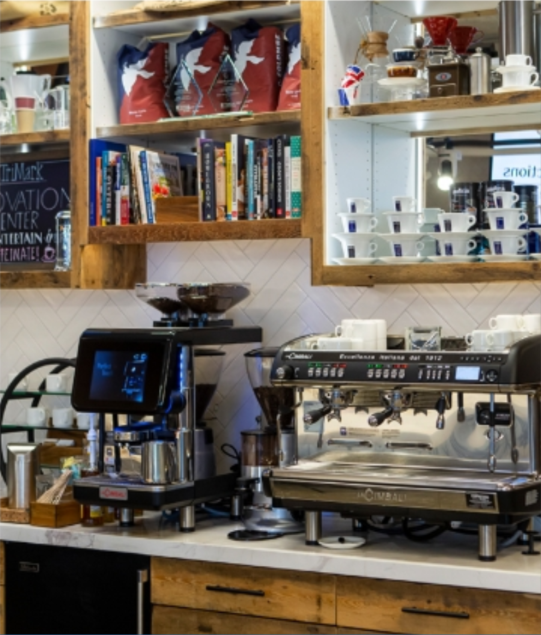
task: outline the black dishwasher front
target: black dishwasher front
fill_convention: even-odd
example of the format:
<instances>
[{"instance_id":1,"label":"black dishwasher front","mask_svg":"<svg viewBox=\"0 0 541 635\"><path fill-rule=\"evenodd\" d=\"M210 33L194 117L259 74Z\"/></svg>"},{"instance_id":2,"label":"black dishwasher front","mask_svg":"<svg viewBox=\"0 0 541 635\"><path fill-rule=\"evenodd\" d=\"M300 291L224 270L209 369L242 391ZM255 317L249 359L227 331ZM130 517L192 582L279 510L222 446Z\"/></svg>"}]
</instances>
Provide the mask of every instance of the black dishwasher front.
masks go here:
<instances>
[{"instance_id":1,"label":"black dishwasher front","mask_svg":"<svg viewBox=\"0 0 541 635\"><path fill-rule=\"evenodd\" d=\"M143 582L150 579L150 558L146 556L57 546L36 545L24 543L5 542L6 569L6 634L121 634L150 633L150 582Z\"/></svg>"}]
</instances>

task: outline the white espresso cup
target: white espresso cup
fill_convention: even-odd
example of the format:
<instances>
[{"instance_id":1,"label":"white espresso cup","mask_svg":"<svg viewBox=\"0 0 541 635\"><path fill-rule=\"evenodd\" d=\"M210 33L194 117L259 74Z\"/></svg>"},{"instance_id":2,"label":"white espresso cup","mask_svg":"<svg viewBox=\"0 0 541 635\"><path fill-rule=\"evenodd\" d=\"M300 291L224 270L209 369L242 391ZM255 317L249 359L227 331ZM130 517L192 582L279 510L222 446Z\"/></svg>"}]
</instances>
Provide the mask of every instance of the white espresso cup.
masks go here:
<instances>
[{"instance_id":1,"label":"white espresso cup","mask_svg":"<svg viewBox=\"0 0 541 635\"><path fill-rule=\"evenodd\" d=\"M490 351L494 343L493 330L475 330L465 336L465 340L469 348L476 351Z\"/></svg>"},{"instance_id":2,"label":"white espresso cup","mask_svg":"<svg viewBox=\"0 0 541 635\"><path fill-rule=\"evenodd\" d=\"M25 377L19 381L15 389L18 391L24 391L28 390L28 379ZM12 372L8 374L8 383L11 384L19 373L17 372Z\"/></svg>"},{"instance_id":3,"label":"white espresso cup","mask_svg":"<svg viewBox=\"0 0 541 635\"><path fill-rule=\"evenodd\" d=\"M514 192L504 191L494 191L492 194L494 202L496 208L514 208L515 204L519 200L520 196Z\"/></svg>"},{"instance_id":4,"label":"white espresso cup","mask_svg":"<svg viewBox=\"0 0 541 635\"><path fill-rule=\"evenodd\" d=\"M504 88L511 87L516 87L516 88L532 86L539 80L539 74L534 69L534 67L525 67L524 70L515 70L502 73L502 83Z\"/></svg>"},{"instance_id":5,"label":"white espresso cup","mask_svg":"<svg viewBox=\"0 0 541 635\"><path fill-rule=\"evenodd\" d=\"M415 198L408 196L395 196L393 198L394 208L396 212L410 212L414 211L416 202Z\"/></svg>"},{"instance_id":6,"label":"white espresso cup","mask_svg":"<svg viewBox=\"0 0 541 635\"><path fill-rule=\"evenodd\" d=\"M541 314L525 314L521 316L522 318L522 330L530 334L537 334L541 333Z\"/></svg>"},{"instance_id":7,"label":"white espresso cup","mask_svg":"<svg viewBox=\"0 0 541 635\"><path fill-rule=\"evenodd\" d=\"M370 233L344 233L346 234L335 235L335 237L339 239L342 245L343 253L345 258L370 258L378 248L377 244L373 241L374 235Z\"/></svg>"},{"instance_id":8,"label":"white espresso cup","mask_svg":"<svg viewBox=\"0 0 541 635\"><path fill-rule=\"evenodd\" d=\"M361 213L370 212L371 201L367 199L363 198L347 198L348 213Z\"/></svg>"},{"instance_id":9,"label":"white espresso cup","mask_svg":"<svg viewBox=\"0 0 541 635\"><path fill-rule=\"evenodd\" d=\"M360 341L362 341L363 350L386 350L386 339L387 325L385 320L377 319L369 319L365 320L359 319L344 319L335 329L335 335L341 338L346 338L352 342L352 349L354 341L358 347Z\"/></svg>"},{"instance_id":10,"label":"white espresso cup","mask_svg":"<svg viewBox=\"0 0 541 635\"><path fill-rule=\"evenodd\" d=\"M342 213L338 215L340 216L342 223L344 233L367 233L372 232L375 227L378 223L378 219L370 213Z\"/></svg>"},{"instance_id":11,"label":"white espresso cup","mask_svg":"<svg viewBox=\"0 0 541 635\"><path fill-rule=\"evenodd\" d=\"M505 63L506 67L515 66L532 66L532 59L530 56L521 54L510 54L505 57Z\"/></svg>"},{"instance_id":12,"label":"white espresso cup","mask_svg":"<svg viewBox=\"0 0 541 635\"><path fill-rule=\"evenodd\" d=\"M96 417L96 413L77 412L76 414L77 428L79 429L86 430L90 429L91 425L93 426Z\"/></svg>"},{"instance_id":13,"label":"white espresso cup","mask_svg":"<svg viewBox=\"0 0 541 635\"><path fill-rule=\"evenodd\" d=\"M525 332L518 330L510 330L504 329L502 330L492 330L492 336L493 342L491 346L491 350L496 351L502 351L507 348L508 348L516 342L525 337Z\"/></svg>"},{"instance_id":14,"label":"white espresso cup","mask_svg":"<svg viewBox=\"0 0 541 635\"><path fill-rule=\"evenodd\" d=\"M54 427L59 428L69 428L73 426L74 415L74 411L70 408L56 408L52 410L52 422Z\"/></svg>"},{"instance_id":15,"label":"white espresso cup","mask_svg":"<svg viewBox=\"0 0 541 635\"><path fill-rule=\"evenodd\" d=\"M438 222L440 226L441 232L445 233L458 232L467 232L477 221L476 216L472 214L458 212L460 213L444 213L438 215Z\"/></svg>"},{"instance_id":16,"label":"white espresso cup","mask_svg":"<svg viewBox=\"0 0 541 635\"><path fill-rule=\"evenodd\" d=\"M486 212L491 230L517 230L528 221L528 217L526 213L517 208L518 209L496 209L486 210Z\"/></svg>"},{"instance_id":17,"label":"white espresso cup","mask_svg":"<svg viewBox=\"0 0 541 635\"><path fill-rule=\"evenodd\" d=\"M420 220L420 215L415 212L401 212L399 213L385 213L388 223L390 233L398 234L403 233L415 233L419 231Z\"/></svg>"},{"instance_id":18,"label":"white espresso cup","mask_svg":"<svg viewBox=\"0 0 541 635\"><path fill-rule=\"evenodd\" d=\"M513 315L498 315L489 319L489 326L491 330L521 331L524 327L524 316L519 314L515 314Z\"/></svg>"},{"instance_id":19,"label":"white espresso cup","mask_svg":"<svg viewBox=\"0 0 541 635\"><path fill-rule=\"evenodd\" d=\"M451 233L442 234L442 238L437 238L441 254L447 256L463 256L468 255L470 251L474 249L477 245L476 240L461 236L455 236Z\"/></svg>"},{"instance_id":20,"label":"white espresso cup","mask_svg":"<svg viewBox=\"0 0 541 635\"><path fill-rule=\"evenodd\" d=\"M403 257L417 257L421 251L425 248L425 244L417 239L405 238L399 234L397 234L395 239L389 241L392 253L393 256L398 258Z\"/></svg>"},{"instance_id":21,"label":"white espresso cup","mask_svg":"<svg viewBox=\"0 0 541 635\"><path fill-rule=\"evenodd\" d=\"M39 425L42 426L47 424L49 414L48 410L42 407L31 407L26 409L26 423L31 426L35 426Z\"/></svg>"},{"instance_id":22,"label":"white espresso cup","mask_svg":"<svg viewBox=\"0 0 541 635\"><path fill-rule=\"evenodd\" d=\"M526 240L523 237L502 235L502 236L491 236L489 238L490 247L492 255L515 255L518 253L522 253L526 250L527 244Z\"/></svg>"},{"instance_id":23,"label":"white espresso cup","mask_svg":"<svg viewBox=\"0 0 541 635\"><path fill-rule=\"evenodd\" d=\"M62 392L66 390L67 386L67 376L63 374L59 373L60 374L51 374L46 377L46 388L47 392Z\"/></svg>"},{"instance_id":24,"label":"white espresso cup","mask_svg":"<svg viewBox=\"0 0 541 635\"><path fill-rule=\"evenodd\" d=\"M313 347L313 348L321 350L347 350L351 349L351 340L346 338L334 337L319 337Z\"/></svg>"}]
</instances>

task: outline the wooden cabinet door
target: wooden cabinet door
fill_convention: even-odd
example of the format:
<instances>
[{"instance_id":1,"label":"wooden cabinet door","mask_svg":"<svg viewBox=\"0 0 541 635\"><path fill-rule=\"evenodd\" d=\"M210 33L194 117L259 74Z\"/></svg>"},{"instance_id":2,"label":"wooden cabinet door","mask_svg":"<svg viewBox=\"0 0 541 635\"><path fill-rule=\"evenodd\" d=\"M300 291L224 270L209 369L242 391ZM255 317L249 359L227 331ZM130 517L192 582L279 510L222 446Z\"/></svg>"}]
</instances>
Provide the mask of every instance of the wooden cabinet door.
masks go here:
<instances>
[{"instance_id":1,"label":"wooden cabinet door","mask_svg":"<svg viewBox=\"0 0 541 635\"><path fill-rule=\"evenodd\" d=\"M329 626L256 617L190 609L186 609L158 606L154 606L152 616L152 635L220 635L224 634L253 635L303 635L336 634L336 629Z\"/></svg>"},{"instance_id":2,"label":"wooden cabinet door","mask_svg":"<svg viewBox=\"0 0 541 635\"><path fill-rule=\"evenodd\" d=\"M314 623L335 625L335 576L326 575L205 562L153 558L151 569L151 592L153 604L190 608Z\"/></svg>"},{"instance_id":3,"label":"wooden cabinet door","mask_svg":"<svg viewBox=\"0 0 541 635\"><path fill-rule=\"evenodd\" d=\"M369 630L399 633L424 634L447 634L464 635L473 633L482 635L513 634L527 634L538 635L541 631L541 596L476 589L380 580L339 577L337 581L337 626L356 627Z\"/></svg>"}]
</instances>

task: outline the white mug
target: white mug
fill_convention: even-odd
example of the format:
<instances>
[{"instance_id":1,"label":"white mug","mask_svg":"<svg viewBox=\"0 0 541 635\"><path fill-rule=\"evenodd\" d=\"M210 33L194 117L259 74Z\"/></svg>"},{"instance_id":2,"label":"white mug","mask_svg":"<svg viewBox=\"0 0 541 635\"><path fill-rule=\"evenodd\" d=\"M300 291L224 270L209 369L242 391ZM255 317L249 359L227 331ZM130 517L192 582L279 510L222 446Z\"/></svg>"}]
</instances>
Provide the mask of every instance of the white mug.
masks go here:
<instances>
[{"instance_id":1,"label":"white mug","mask_svg":"<svg viewBox=\"0 0 541 635\"><path fill-rule=\"evenodd\" d=\"M441 254L447 256L462 256L466 255L478 245L474 239L469 239L466 237L459 237L455 236L451 233L442 234L442 238L437 238Z\"/></svg>"},{"instance_id":2,"label":"white mug","mask_svg":"<svg viewBox=\"0 0 541 635\"><path fill-rule=\"evenodd\" d=\"M67 376L63 374L59 373L60 374L51 374L46 377L46 388L47 392L62 392L66 390L67 386Z\"/></svg>"},{"instance_id":3,"label":"white mug","mask_svg":"<svg viewBox=\"0 0 541 635\"><path fill-rule=\"evenodd\" d=\"M496 208L507 208L505 209L514 208L515 204L519 200L520 196L514 192L506 191L494 191L492 194L494 202Z\"/></svg>"},{"instance_id":4,"label":"white mug","mask_svg":"<svg viewBox=\"0 0 541 635\"><path fill-rule=\"evenodd\" d=\"M516 236L508 236L504 235L500 236L494 236L490 235L489 240L492 255L513 255L524 252L527 246L527 242L524 238Z\"/></svg>"},{"instance_id":5,"label":"white mug","mask_svg":"<svg viewBox=\"0 0 541 635\"><path fill-rule=\"evenodd\" d=\"M397 238L390 243L391 245L392 255L396 257L415 257L425 248L425 244L421 241L401 238L397 233Z\"/></svg>"},{"instance_id":6,"label":"white mug","mask_svg":"<svg viewBox=\"0 0 541 635\"><path fill-rule=\"evenodd\" d=\"M416 202L415 198L408 196L395 196L393 198L394 208L396 212L410 212L414 211L415 206Z\"/></svg>"},{"instance_id":7,"label":"white mug","mask_svg":"<svg viewBox=\"0 0 541 635\"><path fill-rule=\"evenodd\" d=\"M71 408L56 408L52 410L52 422L54 427L59 428L69 428L73 426L74 412Z\"/></svg>"},{"instance_id":8,"label":"white mug","mask_svg":"<svg viewBox=\"0 0 541 635\"><path fill-rule=\"evenodd\" d=\"M517 230L528 221L528 215L517 208L518 209L498 209L486 210L486 212L491 230Z\"/></svg>"},{"instance_id":9,"label":"white mug","mask_svg":"<svg viewBox=\"0 0 541 635\"><path fill-rule=\"evenodd\" d=\"M445 213L443 209L437 208L424 208L422 212L423 220L424 218L424 223L431 223L435 224L438 223L438 218L439 214Z\"/></svg>"},{"instance_id":10,"label":"white mug","mask_svg":"<svg viewBox=\"0 0 541 635\"><path fill-rule=\"evenodd\" d=\"M353 349L357 346L362 346L362 350L386 350L387 342L387 324L385 320L381 319L369 319L365 320L359 319L345 319L335 329L335 334L339 337L345 337L351 340Z\"/></svg>"},{"instance_id":11,"label":"white mug","mask_svg":"<svg viewBox=\"0 0 541 635\"><path fill-rule=\"evenodd\" d=\"M343 253L345 258L368 258L372 256L377 249L377 244L373 242L373 234L350 233L352 234L345 233L343 234L333 235L339 239L342 244Z\"/></svg>"},{"instance_id":12,"label":"white mug","mask_svg":"<svg viewBox=\"0 0 541 635\"><path fill-rule=\"evenodd\" d=\"M502 351L521 339L525 336L525 332L518 330L511 330L503 329L501 330L492 330L492 336L493 342L491 346L491 350L498 351Z\"/></svg>"},{"instance_id":13,"label":"white mug","mask_svg":"<svg viewBox=\"0 0 541 635\"><path fill-rule=\"evenodd\" d=\"M24 391L28 390L28 381L26 377L24 377L24 378L20 380L16 386L15 390L18 391ZM8 384L11 384L12 382L16 377L19 373L17 372L12 372L8 374Z\"/></svg>"},{"instance_id":14,"label":"white mug","mask_svg":"<svg viewBox=\"0 0 541 635\"><path fill-rule=\"evenodd\" d=\"M505 67L514 66L532 66L532 59L530 56L521 54L510 54L505 57Z\"/></svg>"},{"instance_id":15,"label":"white mug","mask_svg":"<svg viewBox=\"0 0 541 635\"><path fill-rule=\"evenodd\" d=\"M403 233L415 233L419 231L420 219L421 221L420 215L415 212L402 212L400 213L386 213L390 233L398 234Z\"/></svg>"},{"instance_id":16,"label":"white mug","mask_svg":"<svg viewBox=\"0 0 541 635\"><path fill-rule=\"evenodd\" d=\"M346 233L367 233L372 232L375 227L378 223L378 219L371 214L365 213L344 213L339 215L341 219L343 227L343 231Z\"/></svg>"},{"instance_id":17,"label":"white mug","mask_svg":"<svg viewBox=\"0 0 541 635\"><path fill-rule=\"evenodd\" d=\"M96 418L96 413L77 412L76 416L77 422L77 429L87 430L91 428L91 423L94 428L95 416Z\"/></svg>"},{"instance_id":18,"label":"white mug","mask_svg":"<svg viewBox=\"0 0 541 635\"><path fill-rule=\"evenodd\" d=\"M490 329L494 330L498 330L517 331L522 330L524 326L524 316L517 314L515 315L499 315L495 317L491 317L489 320L489 325Z\"/></svg>"},{"instance_id":19,"label":"white mug","mask_svg":"<svg viewBox=\"0 0 541 635\"><path fill-rule=\"evenodd\" d=\"M347 198L347 205L349 213L362 213L370 211L371 201L367 199L363 198Z\"/></svg>"},{"instance_id":20,"label":"white mug","mask_svg":"<svg viewBox=\"0 0 541 635\"><path fill-rule=\"evenodd\" d=\"M539 74L533 70L530 70L534 67L525 67L525 70L519 70L502 73L502 81L503 87L515 87L519 88L522 87L533 86L539 80Z\"/></svg>"},{"instance_id":21,"label":"white mug","mask_svg":"<svg viewBox=\"0 0 541 635\"><path fill-rule=\"evenodd\" d=\"M49 415L48 410L42 407L31 407L26 410L26 421L28 425L46 425L48 420Z\"/></svg>"},{"instance_id":22,"label":"white mug","mask_svg":"<svg viewBox=\"0 0 541 635\"><path fill-rule=\"evenodd\" d=\"M314 349L327 350L349 350L351 347L351 340L346 338L332 337L321 337L317 339L317 342L313 346Z\"/></svg>"},{"instance_id":23,"label":"white mug","mask_svg":"<svg viewBox=\"0 0 541 635\"><path fill-rule=\"evenodd\" d=\"M541 333L541 314L525 314L521 316L522 318L522 330L528 333L533 334L537 334Z\"/></svg>"},{"instance_id":24,"label":"white mug","mask_svg":"<svg viewBox=\"0 0 541 635\"><path fill-rule=\"evenodd\" d=\"M471 350L482 351L486 350L490 350L494 343L494 338L492 330L475 330L465 336L465 340L468 346Z\"/></svg>"},{"instance_id":25,"label":"white mug","mask_svg":"<svg viewBox=\"0 0 541 635\"><path fill-rule=\"evenodd\" d=\"M458 212L460 213L445 213L438 215L438 222L440 226L441 232L445 233L456 232L466 232L475 224L477 220L474 214Z\"/></svg>"}]
</instances>

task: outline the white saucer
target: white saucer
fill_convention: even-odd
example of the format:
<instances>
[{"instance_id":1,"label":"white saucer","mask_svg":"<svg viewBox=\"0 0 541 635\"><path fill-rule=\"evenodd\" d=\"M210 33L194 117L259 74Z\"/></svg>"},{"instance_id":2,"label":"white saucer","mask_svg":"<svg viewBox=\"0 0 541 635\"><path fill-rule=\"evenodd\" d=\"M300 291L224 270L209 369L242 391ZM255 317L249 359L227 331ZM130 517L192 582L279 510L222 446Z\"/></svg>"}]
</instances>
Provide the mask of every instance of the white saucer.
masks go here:
<instances>
[{"instance_id":1,"label":"white saucer","mask_svg":"<svg viewBox=\"0 0 541 635\"><path fill-rule=\"evenodd\" d=\"M396 241L397 237L408 240L409 239L415 239L419 240L427 234L420 233L385 233L379 234L380 237L388 241Z\"/></svg>"},{"instance_id":2,"label":"white saucer","mask_svg":"<svg viewBox=\"0 0 541 635\"><path fill-rule=\"evenodd\" d=\"M378 84L383 87L387 88L391 88L406 87L410 86L412 87L425 85L426 81L424 78L414 77L402 77L392 78L389 77L378 80Z\"/></svg>"},{"instance_id":3,"label":"white saucer","mask_svg":"<svg viewBox=\"0 0 541 635\"><path fill-rule=\"evenodd\" d=\"M479 257L476 255L456 255L451 256L427 256L427 260L431 262L446 263L460 263L473 262L478 261Z\"/></svg>"},{"instance_id":4,"label":"white saucer","mask_svg":"<svg viewBox=\"0 0 541 635\"><path fill-rule=\"evenodd\" d=\"M483 230L479 233L488 239L492 238L511 237L525 237L528 233L527 228L522 230Z\"/></svg>"},{"instance_id":5,"label":"white saucer","mask_svg":"<svg viewBox=\"0 0 541 635\"><path fill-rule=\"evenodd\" d=\"M375 215L371 212L354 212L356 213L348 212L342 212L344 213L339 213L336 215L342 218L342 217L354 219L358 217L372 217Z\"/></svg>"},{"instance_id":6,"label":"white saucer","mask_svg":"<svg viewBox=\"0 0 541 635\"><path fill-rule=\"evenodd\" d=\"M459 239L467 239L474 238L478 235L478 231L470 231L468 232L431 232L427 234L430 237L439 241L442 241L446 239L456 238Z\"/></svg>"},{"instance_id":7,"label":"white saucer","mask_svg":"<svg viewBox=\"0 0 541 635\"><path fill-rule=\"evenodd\" d=\"M348 535L344 535L342 536L330 536L319 539L318 544L323 547L331 549L342 550L352 549L360 547L366 543L366 539L361 537Z\"/></svg>"},{"instance_id":8,"label":"white saucer","mask_svg":"<svg viewBox=\"0 0 541 635\"><path fill-rule=\"evenodd\" d=\"M528 71L532 73L536 71L536 67L532 65L517 65L507 66L501 65L495 69L495 72L502 74L506 72L513 72L522 71L526 72Z\"/></svg>"},{"instance_id":9,"label":"white saucer","mask_svg":"<svg viewBox=\"0 0 541 635\"><path fill-rule=\"evenodd\" d=\"M529 255L525 254L495 255L490 255L482 254L479 256L482 261L489 262L512 262L525 261L529 259Z\"/></svg>"},{"instance_id":10,"label":"white saucer","mask_svg":"<svg viewBox=\"0 0 541 635\"><path fill-rule=\"evenodd\" d=\"M342 266L346 266L367 265L372 264L378 259L374 257L372 258L334 258L333 261L335 263Z\"/></svg>"},{"instance_id":11,"label":"white saucer","mask_svg":"<svg viewBox=\"0 0 541 635\"><path fill-rule=\"evenodd\" d=\"M344 232L340 233L332 234L332 237L341 240L346 240L352 236L359 237L368 237L372 239L378 235L372 232L357 233L353 232L349 233Z\"/></svg>"},{"instance_id":12,"label":"white saucer","mask_svg":"<svg viewBox=\"0 0 541 635\"><path fill-rule=\"evenodd\" d=\"M418 216L423 212L412 211L414 212L397 212L396 210L394 211L382 212L383 215L387 216L392 215L396 215L398 214L406 216Z\"/></svg>"},{"instance_id":13,"label":"white saucer","mask_svg":"<svg viewBox=\"0 0 541 635\"><path fill-rule=\"evenodd\" d=\"M390 256L386 257L379 257L378 260L386 264L394 265L407 264L419 264L425 260L425 256L407 257L403 256L403 257Z\"/></svg>"},{"instance_id":14,"label":"white saucer","mask_svg":"<svg viewBox=\"0 0 541 635\"><path fill-rule=\"evenodd\" d=\"M541 253L530 253L529 255L531 259L538 261L541 261Z\"/></svg>"},{"instance_id":15,"label":"white saucer","mask_svg":"<svg viewBox=\"0 0 541 635\"><path fill-rule=\"evenodd\" d=\"M522 208L515 207L513 208L486 208L482 210L484 213L511 212L523 212Z\"/></svg>"},{"instance_id":16,"label":"white saucer","mask_svg":"<svg viewBox=\"0 0 541 635\"><path fill-rule=\"evenodd\" d=\"M513 92L532 91L536 91L541 90L541 87L537 86L509 86L507 87L501 87L494 89L494 93L497 94Z\"/></svg>"}]
</instances>

